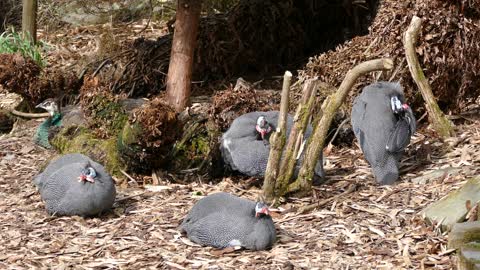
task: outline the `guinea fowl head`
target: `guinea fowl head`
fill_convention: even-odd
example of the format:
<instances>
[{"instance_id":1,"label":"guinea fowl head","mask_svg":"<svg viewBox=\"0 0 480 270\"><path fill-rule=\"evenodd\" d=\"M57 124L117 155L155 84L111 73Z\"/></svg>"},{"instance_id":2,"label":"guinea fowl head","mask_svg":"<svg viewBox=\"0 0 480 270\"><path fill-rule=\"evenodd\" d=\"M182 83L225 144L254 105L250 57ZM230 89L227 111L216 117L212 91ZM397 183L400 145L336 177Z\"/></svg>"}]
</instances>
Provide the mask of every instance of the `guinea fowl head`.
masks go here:
<instances>
[{"instance_id":1,"label":"guinea fowl head","mask_svg":"<svg viewBox=\"0 0 480 270\"><path fill-rule=\"evenodd\" d=\"M267 120L265 116L259 116L257 119L256 126L256 130L260 135L262 139L263 140L264 140L266 135L270 133L272 129L271 126Z\"/></svg>"},{"instance_id":2,"label":"guinea fowl head","mask_svg":"<svg viewBox=\"0 0 480 270\"><path fill-rule=\"evenodd\" d=\"M44 101L36 106L36 108L40 108L44 109L52 116L53 116L57 113L59 113L59 109L57 103L54 99L50 98Z\"/></svg>"},{"instance_id":3,"label":"guinea fowl head","mask_svg":"<svg viewBox=\"0 0 480 270\"><path fill-rule=\"evenodd\" d=\"M391 108L395 115L399 116L401 118L406 119L409 124L411 134L415 133L416 128L416 124L412 109L410 107L407 103L402 103L400 99L396 96L393 96L390 98Z\"/></svg>"},{"instance_id":4,"label":"guinea fowl head","mask_svg":"<svg viewBox=\"0 0 480 270\"><path fill-rule=\"evenodd\" d=\"M267 216L269 215L269 213L268 207L265 203L261 202L257 202L255 206L255 217L259 218L260 217L264 215Z\"/></svg>"},{"instance_id":5,"label":"guinea fowl head","mask_svg":"<svg viewBox=\"0 0 480 270\"><path fill-rule=\"evenodd\" d=\"M83 166L82 166L83 168L80 173L80 174L79 178L78 176L79 182L83 182L82 181L94 183L97 175L96 170L91 166L89 162L88 162Z\"/></svg>"},{"instance_id":6,"label":"guinea fowl head","mask_svg":"<svg viewBox=\"0 0 480 270\"><path fill-rule=\"evenodd\" d=\"M399 114L403 113L408 110L409 106L408 104L404 103L403 104L397 96L392 96L390 99L391 106L392 110L395 114Z\"/></svg>"}]
</instances>

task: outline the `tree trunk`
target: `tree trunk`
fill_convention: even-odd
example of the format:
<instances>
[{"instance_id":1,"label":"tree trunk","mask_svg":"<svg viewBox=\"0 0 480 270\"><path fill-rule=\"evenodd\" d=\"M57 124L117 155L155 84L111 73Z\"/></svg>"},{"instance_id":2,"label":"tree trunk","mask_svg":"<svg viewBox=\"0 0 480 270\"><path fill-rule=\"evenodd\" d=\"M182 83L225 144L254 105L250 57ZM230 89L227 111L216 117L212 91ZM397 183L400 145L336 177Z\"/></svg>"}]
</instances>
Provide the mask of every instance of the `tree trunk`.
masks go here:
<instances>
[{"instance_id":1,"label":"tree trunk","mask_svg":"<svg viewBox=\"0 0 480 270\"><path fill-rule=\"evenodd\" d=\"M37 4L37 0L23 0L22 19L22 30L24 37L24 39L28 39L36 43L36 37L37 33L36 24L37 8L38 8Z\"/></svg>"},{"instance_id":2,"label":"tree trunk","mask_svg":"<svg viewBox=\"0 0 480 270\"><path fill-rule=\"evenodd\" d=\"M426 108L428 112L429 118L434 128L441 137L446 138L455 136L452 124L445 116L439 107L433 95L430 85L426 79L415 52L415 45L421 24L421 18L414 16L407 31L405 32L403 41L404 43L406 57L410 72L420 91L426 103Z\"/></svg>"},{"instance_id":3,"label":"tree trunk","mask_svg":"<svg viewBox=\"0 0 480 270\"><path fill-rule=\"evenodd\" d=\"M177 0L177 6L175 28L173 40L167 79L167 99L171 106L173 106L177 112L181 112L188 106L190 94L194 52L197 37L202 1L200 0Z\"/></svg>"}]
</instances>

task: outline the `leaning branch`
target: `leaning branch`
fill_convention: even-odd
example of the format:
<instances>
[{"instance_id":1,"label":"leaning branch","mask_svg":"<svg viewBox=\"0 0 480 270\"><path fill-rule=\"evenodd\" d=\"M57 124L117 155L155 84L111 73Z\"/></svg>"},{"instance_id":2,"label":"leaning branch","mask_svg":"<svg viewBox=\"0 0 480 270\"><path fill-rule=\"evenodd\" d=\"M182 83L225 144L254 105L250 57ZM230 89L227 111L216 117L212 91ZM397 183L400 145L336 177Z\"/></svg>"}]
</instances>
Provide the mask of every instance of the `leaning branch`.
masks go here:
<instances>
[{"instance_id":1,"label":"leaning branch","mask_svg":"<svg viewBox=\"0 0 480 270\"><path fill-rule=\"evenodd\" d=\"M263 187L263 193L267 202L272 202L275 197L275 184L278 174L280 161L285 143L286 139L286 125L288 108L289 98L289 93L291 82L292 76L292 72L286 71L284 75L284 79L283 84L280 110L280 114L278 120L276 131L271 135L270 142L270 152L266 170L265 175Z\"/></svg>"},{"instance_id":2,"label":"leaning branch","mask_svg":"<svg viewBox=\"0 0 480 270\"><path fill-rule=\"evenodd\" d=\"M433 127L441 137L445 138L454 136L454 131L451 122L448 120L440 109L434 97L430 86L423 72L415 51L415 46L417 38L421 25L421 18L414 16L407 31L405 32L403 41L405 48L406 57L410 72L420 91L426 103L426 108Z\"/></svg>"},{"instance_id":3,"label":"leaning branch","mask_svg":"<svg viewBox=\"0 0 480 270\"><path fill-rule=\"evenodd\" d=\"M10 111L12 115L13 115L26 118L43 118L51 116L48 114L50 113L26 113L15 110Z\"/></svg>"},{"instance_id":4,"label":"leaning branch","mask_svg":"<svg viewBox=\"0 0 480 270\"><path fill-rule=\"evenodd\" d=\"M366 73L374 71L389 70L393 68L393 61L387 57L383 59L372 60L359 64L349 71L348 71L345 78L336 92L326 98L322 106L323 115L319 122L314 128L313 134L308 141L304 160L297 179L289 187L289 192L297 192L305 194L311 192L311 188L313 179L315 165L319 158L320 154L324 147L325 142L330 125L336 112L343 102L358 77Z\"/></svg>"}]
</instances>

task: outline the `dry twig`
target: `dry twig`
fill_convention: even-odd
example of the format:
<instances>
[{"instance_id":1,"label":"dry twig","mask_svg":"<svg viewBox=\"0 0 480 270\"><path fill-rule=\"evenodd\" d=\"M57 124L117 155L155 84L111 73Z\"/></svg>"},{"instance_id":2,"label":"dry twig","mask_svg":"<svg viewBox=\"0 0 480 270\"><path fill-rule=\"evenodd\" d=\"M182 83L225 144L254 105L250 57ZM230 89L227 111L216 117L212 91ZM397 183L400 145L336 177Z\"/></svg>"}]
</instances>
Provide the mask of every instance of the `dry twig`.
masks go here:
<instances>
[{"instance_id":1,"label":"dry twig","mask_svg":"<svg viewBox=\"0 0 480 270\"><path fill-rule=\"evenodd\" d=\"M297 211L299 214L303 214L307 212L311 211L315 209L323 206L330 202L335 200L348 194L352 193L357 187L357 185L356 184L353 184L349 185L348 189L344 191L344 192L331 197L318 202L319 203L312 204L301 208Z\"/></svg>"}]
</instances>

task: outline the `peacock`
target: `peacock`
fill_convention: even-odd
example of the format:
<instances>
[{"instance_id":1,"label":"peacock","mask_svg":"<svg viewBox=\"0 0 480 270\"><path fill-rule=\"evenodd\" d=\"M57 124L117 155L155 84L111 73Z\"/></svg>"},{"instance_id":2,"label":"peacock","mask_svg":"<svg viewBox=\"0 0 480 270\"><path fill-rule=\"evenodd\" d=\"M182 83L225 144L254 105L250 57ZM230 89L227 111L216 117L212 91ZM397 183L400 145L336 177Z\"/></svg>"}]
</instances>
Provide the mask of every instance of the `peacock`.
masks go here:
<instances>
[{"instance_id":1,"label":"peacock","mask_svg":"<svg viewBox=\"0 0 480 270\"><path fill-rule=\"evenodd\" d=\"M36 108L41 108L47 111L51 115L38 127L34 137L34 142L39 145L45 148L50 149L52 148L50 141L58 132L62 128L68 127L74 125L79 126L85 124L85 119L82 112L80 107L76 106L69 106L63 107L61 112L56 100L52 98L48 98L41 103L36 106Z\"/></svg>"},{"instance_id":2,"label":"peacock","mask_svg":"<svg viewBox=\"0 0 480 270\"><path fill-rule=\"evenodd\" d=\"M50 150L52 147L49 141L52 137L52 127L60 127L62 123L62 115L56 102L54 99L49 98L44 101L36 106L36 108L41 108L46 110L50 115L38 128L34 136L34 142L39 145Z\"/></svg>"}]
</instances>

